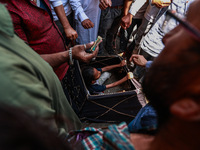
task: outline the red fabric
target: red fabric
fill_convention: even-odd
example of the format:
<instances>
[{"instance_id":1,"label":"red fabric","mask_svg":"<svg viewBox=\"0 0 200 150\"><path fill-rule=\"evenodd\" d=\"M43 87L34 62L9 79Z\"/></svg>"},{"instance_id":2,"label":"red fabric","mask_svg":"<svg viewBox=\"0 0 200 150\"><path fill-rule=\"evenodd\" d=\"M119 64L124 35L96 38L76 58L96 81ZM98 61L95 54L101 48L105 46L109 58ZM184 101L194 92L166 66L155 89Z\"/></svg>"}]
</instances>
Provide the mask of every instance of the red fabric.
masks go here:
<instances>
[{"instance_id":1,"label":"red fabric","mask_svg":"<svg viewBox=\"0 0 200 150\"><path fill-rule=\"evenodd\" d=\"M21 39L28 43L30 47L34 49L38 54L50 54L63 51L66 50L63 38L52 18L48 13L47 11L38 7L30 0L0 0L0 2L5 3L7 3L7 7L12 17L14 25L15 31ZM69 66L66 62L59 67L54 69L55 73L57 74L60 80L62 80L62 79L66 73ZM48 0L44 0L48 7L50 9L49 3Z\"/></svg>"}]
</instances>

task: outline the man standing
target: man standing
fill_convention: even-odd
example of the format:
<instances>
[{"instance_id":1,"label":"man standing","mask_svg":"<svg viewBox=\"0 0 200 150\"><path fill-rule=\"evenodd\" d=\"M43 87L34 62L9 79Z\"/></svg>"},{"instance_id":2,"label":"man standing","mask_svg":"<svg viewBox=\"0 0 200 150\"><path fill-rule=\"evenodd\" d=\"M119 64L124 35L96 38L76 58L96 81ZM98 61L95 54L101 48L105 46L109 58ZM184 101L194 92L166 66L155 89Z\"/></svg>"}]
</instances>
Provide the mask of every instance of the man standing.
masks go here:
<instances>
[{"instance_id":1,"label":"man standing","mask_svg":"<svg viewBox=\"0 0 200 150\"><path fill-rule=\"evenodd\" d=\"M99 54L103 54L106 50L110 55L116 54L115 53L113 49L113 42L116 35L119 27L120 25L121 18L123 15L123 10L125 9L129 9L129 6L125 5L124 4L130 0L100 0L100 4L99 7L100 7L102 11L101 12L100 22L99 29L99 34L103 39L102 45L101 43L100 46ZM124 7L125 6L127 7Z\"/></svg>"},{"instance_id":2,"label":"man standing","mask_svg":"<svg viewBox=\"0 0 200 150\"><path fill-rule=\"evenodd\" d=\"M11 15L13 22L16 34L22 39L45 60L50 64L61 81L63 79L69 67L68 62L69 51L67 51L65 43L62 36L59 31L59 30L53 20L48 0L40 0L40 3L36 3L39 1L27 0L16 1L14 0L0 0L0 2L5 3ZM90 60L85 57L91 56L83 52L79 53L75 54L74 49L76 49L75 47L71 48L73 58L85 61ZM78 58L74 55L79 54ZM84 46L81 47L84 49Z\"/></svg>"},{"instance_id":3,"label":"man standing","mask_svg":"<svg viewBox=\"0 0 200 150\"><path fill-rule=\"evenodd\" d=\"M89 18L92 22L92 26L89 25L83 26L83 24L80 19L79 20L77 16L75 16L75 28L78 34L78 38L76 39L76 43L79 44L83 44L88 43L92 41L95 41L97 38L99 26L100 17L101 11L99 7L99 0L81 0L81 2L83 9L85 13Z\"/></svg>"},{"instance_id":4,"label":"man standing","mask_svg":"<svg viewBox=\"0 0 200 150\"><path fill-rule=\"evenodd\" d=\"M90 19L89 19L84 10L82 7L81 0L49 0L51 4L51 8L53 17L56 24L64 37L67 44L68 45L70 41L77 39L78 35L79 36L75 30L73 28L75 27L74 22L75 20L79 20L80 21L82 26L86 29L92 28L94 25ZM73 9L74 13L72 11ZM75 19L74 17L75 15Z\"/></svg>"}]
</instances>

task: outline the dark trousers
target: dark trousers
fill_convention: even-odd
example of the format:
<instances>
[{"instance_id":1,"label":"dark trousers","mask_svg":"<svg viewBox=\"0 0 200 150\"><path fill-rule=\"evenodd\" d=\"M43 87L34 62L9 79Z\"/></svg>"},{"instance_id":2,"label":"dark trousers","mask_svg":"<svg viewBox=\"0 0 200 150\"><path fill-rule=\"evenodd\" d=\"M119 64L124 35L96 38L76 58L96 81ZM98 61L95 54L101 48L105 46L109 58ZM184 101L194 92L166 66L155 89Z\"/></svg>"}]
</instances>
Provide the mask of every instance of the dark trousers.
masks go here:
<instances>
[{"instance_id":1,"label":"dark trousers","mask_svg":"<svg viewBox=\"0 0 200 150\"><path fill-rule=\"evenodd\" d=\"M61 33L65 41L66 45L69 45L70 41L69 38L68 40L64 31L64 29L60 21L58 20L56 21L55 22ZM73 26L73 13L71 13L71 14L67 16L67 18L69 22L69 23L71 26L72 28Z\"/></svg>"},{"instance_id":2,"label":"dark trousers","mask_svg":"<svg viewBox=\"0 0 200 150\"><path fill-rule=\"evenodd\" d=\"M113 42L116 34L120 25L121 18L123 13L123 8L112 8L108 7L107 9L101 11L101 13L99 29L98 35L99 35L103 38L103 42L100 44L99 49L99 53L103 53L105 50L106 49L109 53L109 51L113 51Z\"/></svg>"},{"instance_id":3,"label":"dark trousers","mask_svg":"<svg viewBox=\"0 0 200 150\"><path fill-rule=\"evenodd\" d=\"M120 51L122 52L126 51L128 42L133 30L136 25L138 29L141 24L142 20L143 19L134 19L133 18L132 23L128 29L127 30L126 28L127 34L123 28L121 28L120 33Z\"/></svg>"}]
</instances>

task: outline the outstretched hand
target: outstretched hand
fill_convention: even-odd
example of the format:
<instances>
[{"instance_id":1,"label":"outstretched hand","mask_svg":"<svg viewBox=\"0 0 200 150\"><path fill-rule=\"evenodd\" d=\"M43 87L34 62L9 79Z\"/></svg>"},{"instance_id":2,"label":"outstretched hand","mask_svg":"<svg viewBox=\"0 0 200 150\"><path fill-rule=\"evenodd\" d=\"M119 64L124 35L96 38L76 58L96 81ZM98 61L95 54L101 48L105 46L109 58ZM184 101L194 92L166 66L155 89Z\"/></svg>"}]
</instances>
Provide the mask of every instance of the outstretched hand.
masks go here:
<instances>
[{"instance_id":1,"label":"outstretched hand","mask_svg":"<svg viewBox=\"0 0 200 150\"><path fill-rule=\"evenodd\" d=\"M130 61L129 59L130 63L132 60L136 65L144 67L146 66L147 60L143 57L145 56L141 55L134 54L130 57Z\"/></svg>"},{"instance_id":2,"label":"outstretched hand","mask_svg":"<svg viewBox=\"0 0 200 150\"><path fill-rule=\"evenodd\" d=\"M120 67L122 67L126 65L126 60L122 60L120 64Z\"/></svg>"},{"instance_id":3,"label":"outstretched hand","mask_svg":"<svg viewBox=\"0 0 200 150\"><path fill-rule=\"evenodd\" d=\"M100 44L97 45L95 49L96 50L91 53L88 53L84 50L89 49L90 49L94 43L95 42L90 42L92 43L85 44L85 46L83 45L77 45L72 48L72 54L73 58L84 62L89 63L89 61L93 58L97 56L99 48L99 47L98 45ZM86 46L86 48L84 47Z\"/></svg>"}]
</instances>

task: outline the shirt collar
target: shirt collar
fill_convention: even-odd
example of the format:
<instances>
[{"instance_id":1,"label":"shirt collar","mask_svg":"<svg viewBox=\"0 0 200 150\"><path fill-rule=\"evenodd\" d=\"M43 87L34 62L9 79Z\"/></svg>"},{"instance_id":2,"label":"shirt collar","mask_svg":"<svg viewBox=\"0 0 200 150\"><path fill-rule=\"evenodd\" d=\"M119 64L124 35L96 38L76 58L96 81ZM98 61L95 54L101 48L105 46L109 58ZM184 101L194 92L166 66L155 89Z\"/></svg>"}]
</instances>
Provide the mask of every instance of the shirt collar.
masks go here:
<instances>
[{"instance_id":1,"label":"shirt collar","mask_svg":"<svg viewBox=\"0 0 200 150\"><path fill-rule=\"evenodd\" d=\"M14 30L12 20L10 15L8 11L5 6L6 5L0 4L0 15L1 13L0 18L0 32L2 32L7 35L10 36L14 36Z\"/></svg>"}]
</instances>

